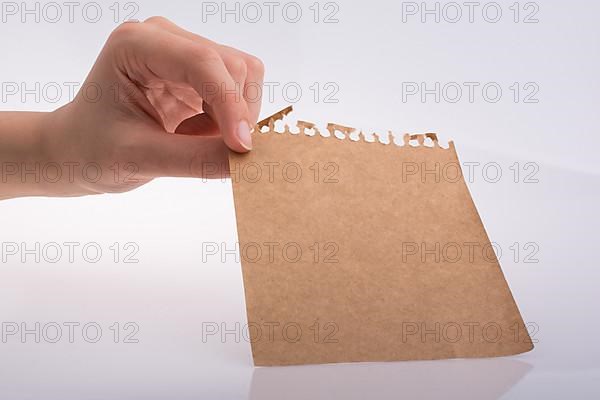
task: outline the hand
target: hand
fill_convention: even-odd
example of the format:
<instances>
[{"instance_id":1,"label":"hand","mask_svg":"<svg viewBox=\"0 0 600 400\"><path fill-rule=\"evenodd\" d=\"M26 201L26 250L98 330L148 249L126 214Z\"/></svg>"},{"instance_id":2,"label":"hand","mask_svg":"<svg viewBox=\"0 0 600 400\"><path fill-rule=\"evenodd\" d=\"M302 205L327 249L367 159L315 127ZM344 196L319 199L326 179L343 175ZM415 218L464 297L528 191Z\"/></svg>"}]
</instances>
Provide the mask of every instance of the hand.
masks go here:
<instances>
[{"instance_id":1,"label":"hand","mask_svg":"<svg viewBox=\"0 0 600 400\"><path fill-rule=\"evenodd\" d=\"M13 185L9 188L14 197L20 195L74 195L128 191L161 176L189 177L205 175L210 169L213 178L216 165L221 176L226 174L229 149L238 152L248 152L252 146L250 131L259 117L264 69L261 61L256 57L188 32L162 17L153 17L142 23L126 22L112 32L85 82L72 102L52 113L39 115L34 113L6 113L0 125L0 146L10 140L10 133L2 134L7 130L19 130L19 121L26 118L33 131L30 135L22 134L35 155L29 154L22 138L3 147L15 150L6 155L7 150L0 150L0 157L6 160L40 162L39 169L49 164L53 178L57 164L61 167L62 179L58 182L42 182L37 187L15 193Z\"/></svg>"}]
</instances>

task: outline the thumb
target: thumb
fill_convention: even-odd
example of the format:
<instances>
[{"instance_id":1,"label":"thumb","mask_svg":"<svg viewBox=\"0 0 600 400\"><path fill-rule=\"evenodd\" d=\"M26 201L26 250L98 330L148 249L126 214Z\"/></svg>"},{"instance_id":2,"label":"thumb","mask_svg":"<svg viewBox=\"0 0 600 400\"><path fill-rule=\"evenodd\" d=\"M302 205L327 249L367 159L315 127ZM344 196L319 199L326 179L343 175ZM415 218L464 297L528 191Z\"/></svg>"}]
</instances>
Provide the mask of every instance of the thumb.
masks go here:
<instances>
[{"instance_id":1,"label":"thumb","mask_svg":"<svg viewBox=\"0 0 600 400\"><path fill-rule=\"evenodd\" d=\"M220 136L195 136L176 134L167 134L162 132L146 136L137 150L138 165L141 173L151 177L197 177L209 179L227 178L229 165L228 161L229 149Z\"/></svg>"}]
</instances>

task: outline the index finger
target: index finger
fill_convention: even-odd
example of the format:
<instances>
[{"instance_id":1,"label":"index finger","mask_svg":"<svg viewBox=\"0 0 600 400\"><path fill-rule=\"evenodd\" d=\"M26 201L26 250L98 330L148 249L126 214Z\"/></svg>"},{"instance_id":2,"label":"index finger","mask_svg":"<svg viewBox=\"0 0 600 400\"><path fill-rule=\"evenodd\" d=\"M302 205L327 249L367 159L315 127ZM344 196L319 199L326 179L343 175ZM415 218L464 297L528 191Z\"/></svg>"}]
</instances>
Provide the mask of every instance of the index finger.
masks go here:
<instances>
[{"instance_id":1,"label":"index finger","mask_svg":"<svg viewBox=\"0 0 600 400\"><path fill-rule=\"evenodd\" d=\"M122 24L112 33L112 41L120 57L117 57L118 67L130 78L148 75L175 82L189 84L212 109L216 118L216 122L227 146L237 152L245 152L251 149L250 120L248 106L239 87L229 73L221 57L216 50L191 40L147 24L135 23Z\"/></svg>"}]
</instances>

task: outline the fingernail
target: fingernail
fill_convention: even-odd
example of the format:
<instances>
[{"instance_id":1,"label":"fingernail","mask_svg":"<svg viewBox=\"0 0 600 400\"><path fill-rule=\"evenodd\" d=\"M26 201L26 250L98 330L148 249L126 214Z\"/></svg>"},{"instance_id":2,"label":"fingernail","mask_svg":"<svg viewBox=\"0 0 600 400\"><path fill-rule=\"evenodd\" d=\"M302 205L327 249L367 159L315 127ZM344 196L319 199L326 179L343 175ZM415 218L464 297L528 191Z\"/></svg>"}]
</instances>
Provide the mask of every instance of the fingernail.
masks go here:
<instances>
[{"instance_id":1,"label":"fingernail","mask_svg":"<svg viewBox=\"0 0 600 400\"><path fill-rule=\"evenodd\" d=\"M241 121L238 127L238 136L243 147L247 149L247 150L251 150L252 148L252 142L249 124L245 121Z\"/></svg>"}]
</instances>

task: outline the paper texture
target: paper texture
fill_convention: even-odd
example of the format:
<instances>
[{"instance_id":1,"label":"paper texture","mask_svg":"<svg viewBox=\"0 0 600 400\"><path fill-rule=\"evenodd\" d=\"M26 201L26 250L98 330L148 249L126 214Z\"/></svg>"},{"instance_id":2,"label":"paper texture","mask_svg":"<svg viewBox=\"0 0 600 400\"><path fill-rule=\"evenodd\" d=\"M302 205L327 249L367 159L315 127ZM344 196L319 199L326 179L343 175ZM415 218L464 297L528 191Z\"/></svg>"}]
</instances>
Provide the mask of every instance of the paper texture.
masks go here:
<instances>
[{"instance_id":1,"label":"paper texture","mask_svg":"<svg viewBox=\"0 0 600 400\"><path fill-rule=\"evenodd\" d=\"M299 121L296 128L282 127L276 133L275 122L289 112L289 108L259 123L253 134L254 150L246 154L231 153L230 160L248 319L248 332L255 364L264 366L315 363L408 360L504 356L532 350L533 345L463 178L453 143L447 149L440 147L434 134L404 135L403 143L380 143L393 137L389 135L375 136L367 141L369 135L335 124L320 130L310 123Z\"/></svg>"}]
</instances>

